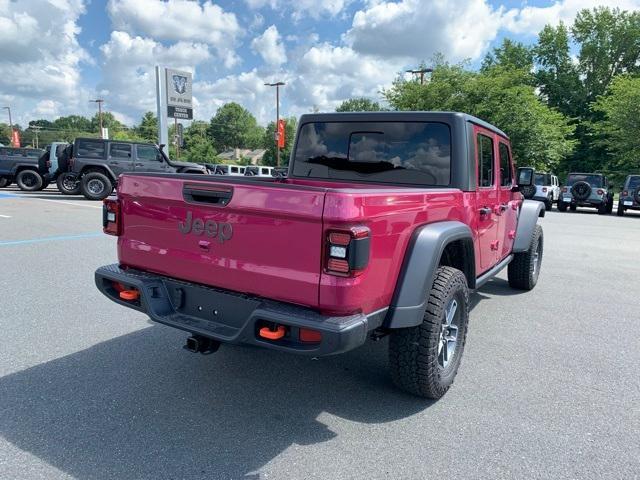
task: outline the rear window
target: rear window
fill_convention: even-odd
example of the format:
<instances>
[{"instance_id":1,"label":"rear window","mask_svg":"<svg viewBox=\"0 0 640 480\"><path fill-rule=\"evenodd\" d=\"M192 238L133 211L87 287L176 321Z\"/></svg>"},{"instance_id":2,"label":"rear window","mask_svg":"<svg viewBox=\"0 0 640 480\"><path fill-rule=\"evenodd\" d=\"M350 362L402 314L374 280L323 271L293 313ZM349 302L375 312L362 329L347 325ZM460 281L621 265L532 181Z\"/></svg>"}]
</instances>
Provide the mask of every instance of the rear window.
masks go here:
<instances>
[{"instance_id":1,"label":"rear window","mask_svg":"<svg viewBox=\"0 0 640 480\"><path fill-rule=\"evenodd\" d=\"M41 150L26 150L26 156L28 157L35 158L39 158L44 152Z\"/></svg>"},{"instance_id":2,"label":"rear window","mask_svg":"<svg viewBox=\"0 0 640 480\"><path fill-rule=\"evenodd\" d=\"M396 183L414 185L446 186L450 184L451 147L450 130L447 124L428 122L317 122L303 125L300 131L296 148L293 174L298 177L323 178L351 181L364 181L376 183Z\"/></svg>"},{"instance_id":3,"label":"rear window","mask_svg":"<svg viewBox=\"0 0 640 480\"><path fill-rule=\"evenodd\" d=\"M535 185L540 186L547 186L551 185L551 174L536 173L534 179L534 181Z\"/></svg>"},{"instance_id":4,"label":"rear window","mask_svg":"<svg viewBox=\"0 0 640 480\"><path fill-rule=\"evenodd\" d=\"M105 143L98 141L93 141L81 140L77 142L77 157L104 158L105 147Z\"/></svg>"},{"instance_id":5,"label":"rear window","mask_svg":"<svg viewBox=\"0 0 640 480\"><path fill-rule=\"evenodd\" d=\"M567 182L567 186L573 186L576 182L580 181L584 181L588 183L593 187L603 187L603 179L602 175L592 174L573 174L568 176Z\"/></svg>"},{"instance_id":6,"label":"rear window","mask_svg":"<svg viewBox=\"0 0 640 480\"><path fill-rule=\"evenodd\" d=\"M637 177L630 177L627 188L631 190L635 189L639 187L640 187L640 176L635 176Z\"/></svg>"}]
</instances>

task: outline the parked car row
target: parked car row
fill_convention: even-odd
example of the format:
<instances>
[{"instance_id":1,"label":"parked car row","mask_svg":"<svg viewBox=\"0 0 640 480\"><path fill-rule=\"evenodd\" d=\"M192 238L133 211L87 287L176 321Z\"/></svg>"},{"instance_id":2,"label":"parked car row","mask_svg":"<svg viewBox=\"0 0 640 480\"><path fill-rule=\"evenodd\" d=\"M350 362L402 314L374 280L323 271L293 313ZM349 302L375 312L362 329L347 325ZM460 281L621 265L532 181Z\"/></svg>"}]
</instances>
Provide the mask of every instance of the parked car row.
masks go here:
<instances>
[{"instance_id":1,"label":"parked car row","mask_svg":"<svg viewBox=\"0 0 640 480\"><path fill-rule=\"evenodd\" d=\"M208 174L238 176L284 176L283 169L265 166L252 166L201 164L171 160L156 144L89 138L78 138L73 143L55 142L44 149L13 148L5 147L0 148L0 188L8 186L15 182L22 191L38 191L47 187L50 183L55 182L60 192L66 195L82 195L91 200L101 200L109 196L115 187L120 173L173 173Z\"/></svg>"},{"instance_id":2,"label":"parked car row","mask_svg":"<svg viewBox=\"0 0 640 480\"><path fill-rule=\"evenodd\" d=\"M597 209L599 214L611 214L614 206L614 191L606 176L599 173L570 173L564 185L560 186L558 177L550 173L536 172L533 186L526 188L522 191L525 198L544 202L546 210L551 210L555 202L560 212L574 211L579 207L588 207ZM626 210L640 210L640 175L628 175L621 191L616 215L622 216Z\"/></svg>"}]
</instances>

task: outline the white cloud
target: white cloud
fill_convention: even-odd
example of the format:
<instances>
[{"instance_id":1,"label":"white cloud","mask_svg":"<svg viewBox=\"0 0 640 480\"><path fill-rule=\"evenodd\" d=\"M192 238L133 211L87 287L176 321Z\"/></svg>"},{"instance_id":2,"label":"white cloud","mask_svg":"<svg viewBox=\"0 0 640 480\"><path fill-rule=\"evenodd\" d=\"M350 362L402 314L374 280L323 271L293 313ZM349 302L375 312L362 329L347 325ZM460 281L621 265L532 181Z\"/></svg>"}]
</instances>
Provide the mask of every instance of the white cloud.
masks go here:
<instances>
[{"instance_id":1,"label":"white cloud","mask_svg":"<svg viewBox=\"0 0 640 480\"><path fill-rule=\"evenodd\" d=\"M251 43L251 47L254 52L259 54L268 65L274 66L278 66L286 62L287 60L286 52L279 33L275 25L272 25L263 32L263 34L253 39Z\"/></svg>"},{"instance_id":2,"label":"white cloud","mask_svg":"<svg viewBox=\"0 0 640 480\"><path fill-rule=\"evenodd\" d=\"M583 9L589 9L600 6L618 7L622 10L635 10L640 9L640 1L636 0L611 0L604 2L601 0L564 0L553 2L550 6L540 7L526 6L520 9L512 9L505 13L502 23L505 29L516 34L522 34L536 36L546 24L550 24L554 25L562 21L567 25L571 25L578 12Z\"/></svg>"},{"instance_id":3,"label":"white cloud","mask_svg":"<svg viewBox=\"0 0 640 480\"><path fill-rule=\"evenodd\" d=\"M91 61L82 47L78 44L77 36L80 30L76 22L85 9L82 0L60 0L53 2L44 2L37 0L23 0L19 2L0 0L0 92L11 97L10 101L15 121L23 123L31 119L28 115L39 114L43 107L36 107L36 101L47 101L55 99L46 110L46 114L57 113L63 104L66 111L81 108L83 92L80 76L80 63Z\"/></svg>"},{"instance_id":4,"label":"white cloud","mask_svg":"<svg viewBox=\"0 0 640 480\"><path fill-rule=\"evenodd\" d=\"M250 9L259 9L269 7L273 10L290 13L292 20L297 21L306 17L310 17L317 20L322 17L335 17L342 13L352 0L257 0L245 0L245 2Z\"/></svg>"},{"instance_id":5,"label":"white cloud","mask_svg":"<svg viewBox=\"0 0 640 480\"><path fill-rule=\"evenodd\" d=\"M159 40L205 43L214 49L218 57L223 59L225 66L229 68L237 64L239 60L235 52L239 39L244 33L237 20L236 15L209 1L202 3L186 0L110 0L107 8L113 25L116 30L124 31L132 35L140 34Z\"/></svg>"},{"instance_id":6,"label":"white cloud","mask_svg":"<svg viewBox=\"0 0 640 480\"><path fill-rule=\"evenodd\" d=\"M368 8L355 13L351 28L344 36L345 41L356 51L384 57L411 58L415 62L429 59L434 53L443 52L450 60L476 59L485 52L489 44L497 35L501 12L492 8L485 0L465 0L455 1L437 0L429 2L418 0L403 0L399 2L375 2Z\"/></svg>"},{"instance_id":7,"label":"white cloud","mask_svg":"<svg viewBox=\"0 0 640 480\"><path fill-rule=\"evenodd\" d=\"M102 66L103 79L99 87L100 95L106 96L108 104L106 108L119 112L123 115L127 112L134 112L155 111L155 64L168 65L176 68L193 72L195 67L210 59L210 53L207 45L200 43L178 42L170 46L166 46L152 39L138 36L133 37L126 32L114 31L111 35L109 42L100 47L104 58Z\"/></svg>"}]
</instances>

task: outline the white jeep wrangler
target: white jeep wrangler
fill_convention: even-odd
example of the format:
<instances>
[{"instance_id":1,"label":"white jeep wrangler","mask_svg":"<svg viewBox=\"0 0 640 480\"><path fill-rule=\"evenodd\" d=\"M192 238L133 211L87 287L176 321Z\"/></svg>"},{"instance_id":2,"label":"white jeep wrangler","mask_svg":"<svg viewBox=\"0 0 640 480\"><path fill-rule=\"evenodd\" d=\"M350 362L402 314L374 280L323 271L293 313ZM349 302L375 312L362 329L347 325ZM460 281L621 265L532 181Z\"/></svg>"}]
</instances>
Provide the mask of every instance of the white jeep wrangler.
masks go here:
<instances>
[{"instance_id":1,"label":"white jeep wrangler","mask_svg":"<svg viewBox=\"0 0 640 480\"><path fill-rule=\"evenodd\" d=\"M536 172L535 174L534 183L536 187L536 191L533 197L533 199L544 203L547 211L552 210L553 204L557 202L560 196L560 189L558 177L549 173L542 173Z\"/></svg>"}]
</instances>

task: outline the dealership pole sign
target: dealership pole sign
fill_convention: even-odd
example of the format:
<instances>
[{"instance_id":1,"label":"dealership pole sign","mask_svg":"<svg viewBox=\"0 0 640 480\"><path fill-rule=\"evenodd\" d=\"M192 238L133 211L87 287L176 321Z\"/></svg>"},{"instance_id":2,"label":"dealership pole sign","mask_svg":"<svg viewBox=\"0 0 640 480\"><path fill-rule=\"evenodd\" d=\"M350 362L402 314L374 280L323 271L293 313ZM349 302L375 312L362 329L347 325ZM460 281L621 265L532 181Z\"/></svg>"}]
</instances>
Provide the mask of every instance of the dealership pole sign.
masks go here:
<instances>
[{"instance_id":1,"label":"dealership pole sign","mask_svg":"<svg viewBox=\"0 0 640 480\"><path fill-rule=\"evenodd\" d=\"M180 71L173 69L167 68L166 73L167 117L188 120L193 119L192 92L192 74L189 72Z\"/></svg>"}]
</instances>

